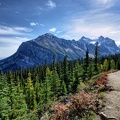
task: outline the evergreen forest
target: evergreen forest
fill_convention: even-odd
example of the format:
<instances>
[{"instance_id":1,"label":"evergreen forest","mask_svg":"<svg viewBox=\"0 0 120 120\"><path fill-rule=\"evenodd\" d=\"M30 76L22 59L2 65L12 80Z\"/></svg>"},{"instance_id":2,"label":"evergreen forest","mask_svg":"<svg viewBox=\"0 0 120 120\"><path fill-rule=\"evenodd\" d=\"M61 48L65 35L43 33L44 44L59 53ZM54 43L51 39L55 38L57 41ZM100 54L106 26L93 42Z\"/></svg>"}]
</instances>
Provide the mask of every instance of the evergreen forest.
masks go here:
<instances>
[{"instance_id":1,"label":"evergreen forest","mask_svg":"<svg viewBox=\"0 0 120 120\"><path fill-rule=\"evenodd\" d=\"M86 54L84 59L79 59L71 61L68 60L67 56L65 56L63 61L61 62L56 62L56 59L54 55L52 64L45 64L41 66L36 66L33 68L31 68L23 70L23 69L16 71L8 71L4 74L1 70L0 73L0 120L39 120L45 113L47 111L51 108L53 104L60 100L63 96L66 96L70 94L75 94L81 88L81 84L84 83L84 84L88 81L94 76L106 71L113 70L120 70L120 54L99 57L99 53L98 46L96 46L94 56L94 58L90 58L89 55L89 51L87 48L86 53ZM55 120L63 120L60 118L53 119L52 117L48 119Z\"/></svg>"}]
</instances>

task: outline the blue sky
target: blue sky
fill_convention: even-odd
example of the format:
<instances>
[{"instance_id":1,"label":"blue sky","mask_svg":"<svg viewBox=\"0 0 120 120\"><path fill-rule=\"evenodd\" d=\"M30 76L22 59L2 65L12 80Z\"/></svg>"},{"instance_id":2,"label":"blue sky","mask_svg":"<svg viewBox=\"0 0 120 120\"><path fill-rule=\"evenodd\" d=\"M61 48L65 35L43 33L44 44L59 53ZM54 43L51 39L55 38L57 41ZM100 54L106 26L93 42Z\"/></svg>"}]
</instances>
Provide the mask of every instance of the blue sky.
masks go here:
<instances>
[{"instance_id":1,"label":"blue sky","mask_svg":"<svg viewBox=\"0 0 120 120\"><path fill-rule=\"evenodd\" d=\"M57 36L62 38L79 40L82 36L85 36L89 38L94 38L92 39L99 37L100 35L114 39L119 46L120 44L120 0L0 0L0 58L4 58L9 56L13 54L17 49L22 42L33 39L43 34L48 33L52 33Z\"/></svg>"}]
</instances>

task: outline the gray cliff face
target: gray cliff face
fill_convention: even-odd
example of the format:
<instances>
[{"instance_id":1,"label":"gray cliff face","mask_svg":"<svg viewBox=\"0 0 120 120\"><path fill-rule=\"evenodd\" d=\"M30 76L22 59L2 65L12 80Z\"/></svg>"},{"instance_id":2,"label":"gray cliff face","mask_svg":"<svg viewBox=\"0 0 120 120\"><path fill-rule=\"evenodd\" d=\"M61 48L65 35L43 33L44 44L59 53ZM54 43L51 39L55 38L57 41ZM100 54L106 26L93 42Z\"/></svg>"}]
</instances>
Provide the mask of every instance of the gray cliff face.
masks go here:
<instances>
[{"instance_id":1,"label":"gray cliff face","mask_svg":"<svg viewBox=\"0 0 120 120\"><path fill-rule=\"evenodd\" d=\"M52 63L53 54L54 55L56 56L56 61L62 61L66 54L69 60L73 60L79 58L83 58L85 57L85 53L87 48L89 49L89 54L92 58L94 55L95 43L97 42L99 46L99 52L100 56L104 55L115 54L120 52L120 50L112 39L108 38L103 38L105 37L101 36L96 40L94 40L87 38L83 37L79 40L78 41L72 40L66 40L61 38L57 38L57 37L49 33L47 33L33 40L27 41L28 42L23 42L19 47L16 53L9 57L0 61L0 67L3 71L10 70L16 70L22 68L22 69L29 68L35 66L44 64L46 60L47 64Z\"/></svg>"},{"instance_id":2,"label":"gray cliff face","mask_svg":"<svg viewBox=\"0 0 120 120\"><path fill-rule=\"evenodd\" d=\"M99 50L102 55L106 55L113 54L120 53L120 51L119 46L118 48L114 40L111 39L107 37L105 38L102 36L100 36L97 40L97 41L99 45Z\"/></svg>"}]
</instances>

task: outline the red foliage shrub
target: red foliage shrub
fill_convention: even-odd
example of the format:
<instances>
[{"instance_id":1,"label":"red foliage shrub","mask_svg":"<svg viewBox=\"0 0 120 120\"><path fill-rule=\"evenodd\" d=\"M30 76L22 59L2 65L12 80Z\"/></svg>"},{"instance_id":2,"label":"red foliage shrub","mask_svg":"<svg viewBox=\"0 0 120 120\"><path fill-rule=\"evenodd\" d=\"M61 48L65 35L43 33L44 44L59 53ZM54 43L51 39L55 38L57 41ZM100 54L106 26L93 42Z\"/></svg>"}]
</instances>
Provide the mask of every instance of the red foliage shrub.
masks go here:
<instances>
[{"instance_id":1,"label":"red foliage shrub","mask_svg":"<svg viewBox=\"0 0 120 120\"><path fill-rule=\"evenodd\" d=\"M103 72L100 74L107 75L111 73L111 71L105 71L107 72Z\"/></svg>"},{"instance_id":2,"label":"red foliage shrub","mask_svg":"<svg viewBox=\"0 0 120 120\"><path fill-rule=\"evenodd\" d=\"M53 115L51 119L52 120L72 120L75 116L79 116L81 118L92 110L95 110L96 102L96 97L97 97L96 95L92 95L87 93L83 91L79 91L81 92L77 93L71 97L70 103L63 105L65 104L60 103L56 104L53 108Z\"/></svg>"},{"instance_id":3,"label":"red foliage shrub","mask_svg":"<svg viewBox=\"0 0 120 120\"><path fill-rule=\"evenodd\" d=\"M111 73L111 71L106 71L108 72L101 72L103 73L100 73L104 75L97 81L97 85L104 84L102 85L106 84L107 80L107 75Z\"/></svg>"},{"instance_id":4,"label":"red foliage shrub","mask_svg":"<svg viewBox=\"0 0 120 120\"><path fill-rule=\"evenodd\" d=\"M83 91L82 91L78 93L72 97L71 101L70 112L73 114L81 117L88 113L90 110L94 110L96 105L96 95L91 95Z\"/></svg>"},{"instance_id":5,"label":"red foliage shrub","mask_svg":"<svg viewBox=\"0 0 120 120\"><path fill-rule=\"evenodd\" d=\"M69 116L68 107L70 105L67 104L65 105L61 103L57 103L59 104L56 104L53 108L54 113L51 119L52 120L61 120L66 119L64 120L69 120Z\"/></svg>"},{"instance_id":6,"label":"red foliage shrub","mask_svg":"<svg viewBox=\"0 0 120 120\"><path fill-rule=\"evenodd\" d=\"M104 84L106 84L107 80L107 77L106 76L102 76L97 82L97 85Z\"/></svg>"}]
</instances>

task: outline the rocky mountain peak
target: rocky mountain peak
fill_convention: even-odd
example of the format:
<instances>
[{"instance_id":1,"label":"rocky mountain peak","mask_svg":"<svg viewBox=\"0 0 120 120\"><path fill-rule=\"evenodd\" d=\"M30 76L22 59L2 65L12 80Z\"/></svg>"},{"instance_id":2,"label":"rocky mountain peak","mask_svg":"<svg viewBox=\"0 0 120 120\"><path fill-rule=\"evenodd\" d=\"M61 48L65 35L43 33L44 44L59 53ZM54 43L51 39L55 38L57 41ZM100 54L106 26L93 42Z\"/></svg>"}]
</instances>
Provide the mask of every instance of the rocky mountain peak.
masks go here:
<instances>
[{"instance_id":1,"label":"rocky mountain peak","mask_svg":"<svg viewBox=\"0 0 120 120\"><path fill-rule=\"evenodd\" d=\"M42 36L51 37L56 37L51 33L47 33Z\"/></svg>"},{"instance_id":2,"label":"rocky mountain peak","mask_svg":"<svg viewBox=\"0 0 120 120\"><path fill-rule=\"evenodd\" d=\"M107 37L100 36L97 40L98 43L101 44L115 44L115 41Z\"/></svg>"},{"instance_id":3,"label":"rocky mountain peak","mask_svg":"<svg viewBox=\"0 0 120 120\"><path fill-rule=\"evenodd\" d=\"M0 61L0 68L3 70L16 70L21 68L26 69L24 68L29 68L37 65L41 65L45 63L45 60L47 60L47 64L52 63L52 58L54 54L56 57L56 61L60 61L63 60L64 56L67 55L69 60L73 60L79 58L83 58L85 57L86 49L88 48L91 56L94 56L95 41L99 43L99 52L100 56L105 55L120 53L120 50L115 43L115 41L109 38L106 38L102 36L95 40L90 39L83 36L80 40L77 41L73 40L67 40L59 38L50 33L45 33L47 34L42 35L37 38L36 39L24 42L19 46L19 48L16 53L9 57L5 59Z\"/></svg>"},{"instance_id":4,"label":"rocky mountain peak","mask_svg":"<svg viewBox=\"0 0 120 120\"><path fill-rule=\"evenodd\" d=\"M79 38L79 42L84 43L90 43L92 40L84 36L82 36L80 40Z\"/></svg>"},{"instance_id":5,"label":"rocky mountain peak","mask_svg":"<svg viewBox=\"0 0 120 120\"><path fill-rule=\"evenodd\" d=\"M51 33L47 33L43 35L42 35L35 39L33 40L37 43L44 42L48 43L46 42L52 42L57 40L58 38L52 34Z\"/></svg>"},{"instance_id":6,"label":"rocky mountain peak","mask_svg":"<svg viewBox=\"0 0 120 120\"><path fill-rule=\"evenodd\" d=\"M100 40L104 40L105 39L101 34L101 37L100 35L98 39Z\"/></svg>"}]
</instances>

